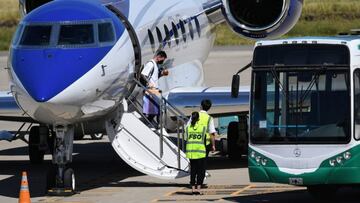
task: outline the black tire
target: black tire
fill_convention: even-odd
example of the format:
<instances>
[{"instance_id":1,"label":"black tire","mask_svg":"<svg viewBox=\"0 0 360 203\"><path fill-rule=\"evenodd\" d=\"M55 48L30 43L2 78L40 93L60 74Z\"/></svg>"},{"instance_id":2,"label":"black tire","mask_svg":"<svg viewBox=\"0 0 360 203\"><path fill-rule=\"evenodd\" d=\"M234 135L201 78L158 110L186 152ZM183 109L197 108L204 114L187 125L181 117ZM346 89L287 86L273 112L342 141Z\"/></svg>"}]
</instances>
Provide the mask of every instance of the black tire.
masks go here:
<instances>
[{"instance_id":1,"label":"black tire","mask_svg":"<svg viewBox=\"0 0 360 203\"><path fill-rule=\"evenodd\" d=\"M39 134L39 126L32 126L29 133L29 145L28 150L29 155L30 163L35 164L39 164L43 162L44 158L45 151L43 151L39 150L40 135Z\"/></svg>"},{"instance_id":2,"label":"black tire","mask_svg":"<svg viewBox=\"0 0 360 203\"><path fill-rule=\"evenodd\" d=\"M94 140L101 140L103 138L104 134L102 133L93 133L95 134L90 134L90 135L93 141Z\"/></svg>"},{"instance_id":3,"label":"black tire","mask_svg":"<svg viewBox=\"0 0 360 203\"><path fill-rule=\"evenodd\" d=\"M221 154L225 156L226 155L228 154L228 143L227 139L223 138L220 140L221 148Z\"/></svg>"},{"instance_id":4,"label":"black tire","mask_svg":"<svg viewBox=\"0 0 360 203\"><path fill-rule=\"evenodd\" d=\"M325 200L329 200L335 197L338 189L338 187L334 185L315 185L311 186L307 186L307 191L316 199Z\"/></svg>"},{"instance_id":5,"label":"black tire","mask_svg":"<svg viewBox=\"0 0 360 203\"><path fill-rule=\"evenodd\" d=\"M75 191L76 187L75 182L75 177L74 170L71 168L67 168L64 172L64 181L63 179L64 184L64 188L67 189L72 189L70 190Z\"/></svg>"},{"instance_id":6,"label":"black tire","mask_svg":"<svg viewBox=\"0 0 360 203\"><path fill-rule=\"evenodd\" d=\"M239 127L240 127L238 122L230 122L228 126L227 141L228 141L227 145L228 149L228 155L230 159L240 159L241 157L241 150L237 145L237 140L239 137Z\"/></svg>"},{"instance_id":7,"label":"black tire","mask_svg":"<svg viewBox=\"0 0 360 203\"><path fill-rule=\"evenodd\" d=\"M78 133L74 134L74 140L83 140L84 136L84 134L80 133L76 134Z\"/></svg>"},{"instance_id":8,"label":"black tire","mask_svg":"<svg viewBox=\"0 0 360 203\"><path fill-rule=\"evenodd\" d=\"M46 192L51 189L55 188L56 186L56 181L57 169L54 167L50 167L47 172L46 181Z\"/></svg>"}]
</instances>

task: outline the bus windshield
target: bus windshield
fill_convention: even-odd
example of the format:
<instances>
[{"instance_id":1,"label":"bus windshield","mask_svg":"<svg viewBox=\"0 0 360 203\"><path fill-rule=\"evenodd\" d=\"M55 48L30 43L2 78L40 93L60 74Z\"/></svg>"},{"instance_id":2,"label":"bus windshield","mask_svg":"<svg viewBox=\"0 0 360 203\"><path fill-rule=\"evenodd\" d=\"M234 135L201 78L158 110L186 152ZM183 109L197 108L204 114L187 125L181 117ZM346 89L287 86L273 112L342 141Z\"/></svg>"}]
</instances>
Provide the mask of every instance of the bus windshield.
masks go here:
<instances>
[{"instance_id":1,"label":"bus windshield","mask_svg":"<svg viewBox=\"0 0 360 203\"><path fill-rule=\"evenodd\" d=\"M252 101L251 109L252 113L251 120L252 124L251 141L254 143L347 143L350 139L350 92L349 67L300 67L288 67L276 68L275 66L271 68L254 70L253 76Z\"/></svg>"},{"instance_id":2,"label":"bus windshield","mask_svg":"<svg viewBox=\"0 0 360 203\"><path fill-rule=\"evenodd\" d=\"M350 76L350 55L349 50L345 45L325 44L288 44L265 46L259 46L254 50L253 67L253 77L251 105L251 134L250 141L253 143L294 143L299 144L304 143L346 143L350 141Z\"/></svg>"}]
</instances>

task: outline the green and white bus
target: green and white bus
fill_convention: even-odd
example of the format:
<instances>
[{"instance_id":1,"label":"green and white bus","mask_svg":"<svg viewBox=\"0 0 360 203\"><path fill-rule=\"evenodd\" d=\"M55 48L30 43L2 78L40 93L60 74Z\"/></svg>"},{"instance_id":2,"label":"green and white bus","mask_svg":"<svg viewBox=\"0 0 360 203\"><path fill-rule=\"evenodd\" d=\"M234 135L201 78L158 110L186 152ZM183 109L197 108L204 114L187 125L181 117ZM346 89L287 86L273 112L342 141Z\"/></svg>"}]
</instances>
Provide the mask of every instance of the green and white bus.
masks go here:
<instances>
[{"instance_id":1,"label":"green and white bus","mask_svg":"<svg viewBox=\"0 0 360 203\"><path fill-rule=\"evenodd\" d=\"M349 35L329 38L311 37L256 42L252 64L252 80L250 98L250 126L248 164L250 178L251 182L270 182L306 186L311 193L316 195L327 194L334 194L338 186L360 184L360 37Z\"/></svg>"}]
</instances>

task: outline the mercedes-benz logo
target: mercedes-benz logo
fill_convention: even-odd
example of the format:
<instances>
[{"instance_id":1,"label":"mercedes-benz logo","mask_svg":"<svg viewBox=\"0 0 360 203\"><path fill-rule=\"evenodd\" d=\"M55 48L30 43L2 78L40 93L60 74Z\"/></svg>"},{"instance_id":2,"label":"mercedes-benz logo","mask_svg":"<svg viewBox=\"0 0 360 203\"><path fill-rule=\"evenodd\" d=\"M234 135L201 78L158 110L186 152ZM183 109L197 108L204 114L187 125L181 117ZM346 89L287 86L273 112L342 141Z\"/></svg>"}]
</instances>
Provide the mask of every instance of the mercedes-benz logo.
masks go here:
<instances>
[{"instance_id":1,"label":"mercedes-benz logo","mask_svg":"<svg viewBox=\"0 0 360 203\"><path fill-rule=\"evenodd\" d=\"M295 148L294 151L295 158L296 157L300 157L301 155L301 150L299 148Z\"/></svg>"}]
</instances>

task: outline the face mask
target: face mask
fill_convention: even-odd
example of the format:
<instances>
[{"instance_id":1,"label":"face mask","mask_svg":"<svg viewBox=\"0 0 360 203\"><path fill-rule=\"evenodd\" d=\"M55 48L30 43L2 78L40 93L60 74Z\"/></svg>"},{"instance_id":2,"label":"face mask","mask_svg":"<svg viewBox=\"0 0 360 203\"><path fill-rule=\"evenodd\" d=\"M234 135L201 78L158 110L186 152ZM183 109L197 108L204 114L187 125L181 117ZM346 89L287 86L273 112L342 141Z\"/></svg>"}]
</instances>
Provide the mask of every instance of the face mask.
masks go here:
<instances>
[{"instance_id":1,"label":"face mask","mask_svg":"<svg viewBox=\"0 0 360 203\"><path fill-rule=\"evenodd\" d=\"M158 61L157 64L163 64L164 62L164 60L160 61Z\"/></svg>"}]
</instances>

